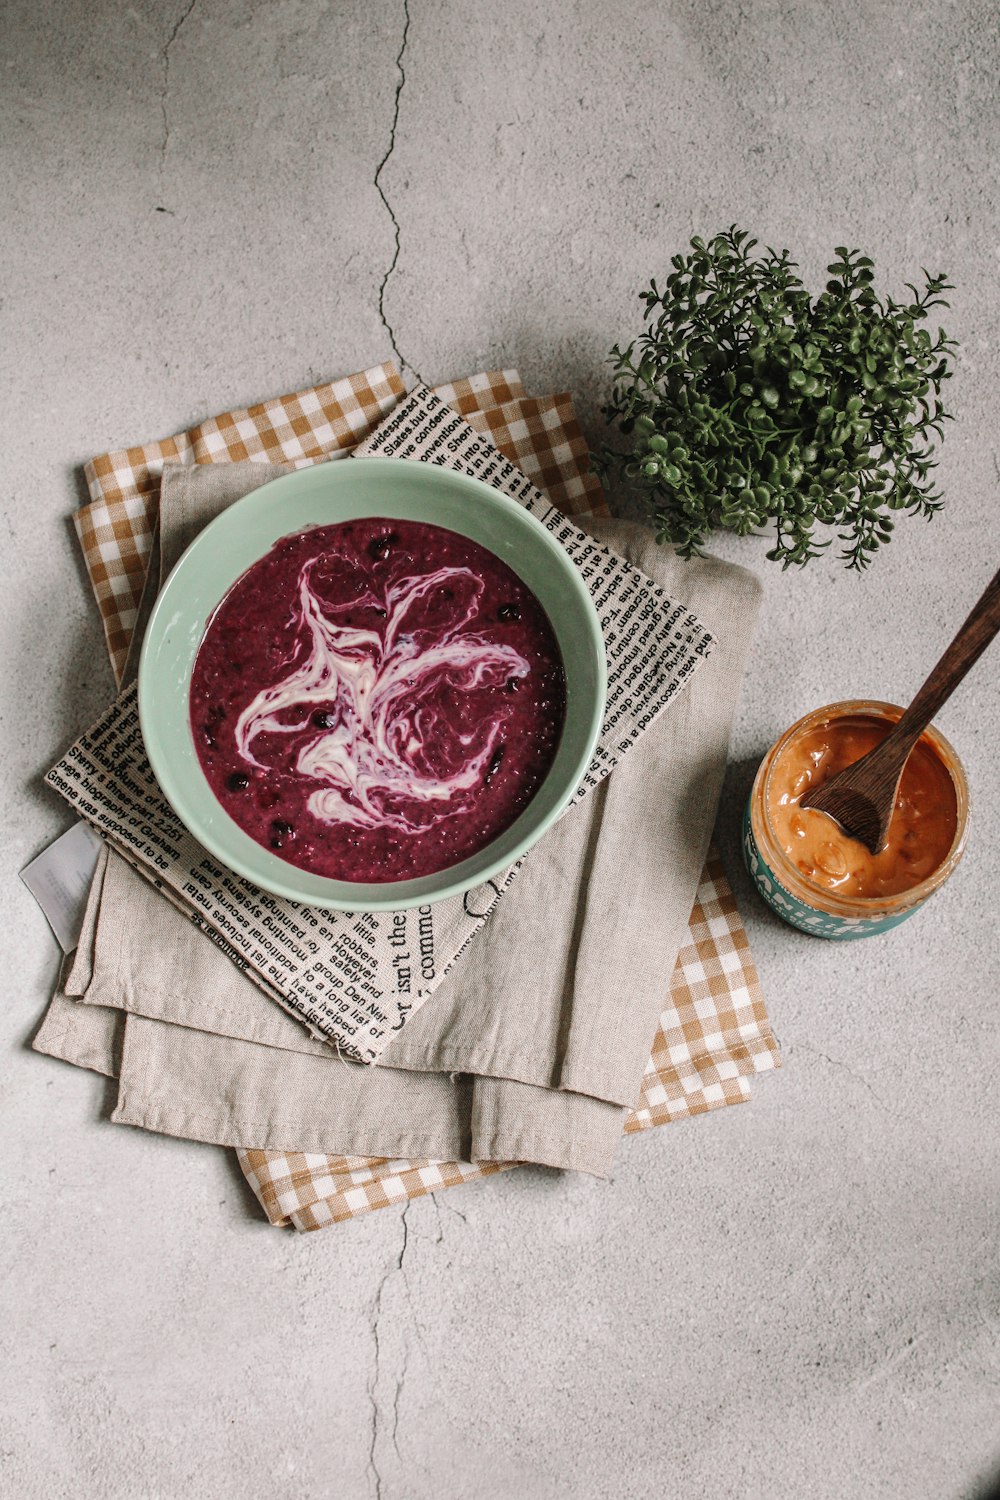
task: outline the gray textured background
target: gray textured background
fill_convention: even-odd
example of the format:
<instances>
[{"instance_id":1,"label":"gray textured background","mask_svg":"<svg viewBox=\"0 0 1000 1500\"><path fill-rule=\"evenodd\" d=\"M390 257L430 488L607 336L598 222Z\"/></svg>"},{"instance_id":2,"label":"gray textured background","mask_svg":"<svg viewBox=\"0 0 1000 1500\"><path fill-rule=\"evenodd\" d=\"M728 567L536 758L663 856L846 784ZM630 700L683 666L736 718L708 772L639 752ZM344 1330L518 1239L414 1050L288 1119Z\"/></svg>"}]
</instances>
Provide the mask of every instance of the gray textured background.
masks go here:
<instances>
[{"instance_id":1,"label":"gray textured background","mask_svg":"<svg viewBox=\"0 0 1000 1500\"><path fill-rule=\"evenodd\" d=\"M2 162L5 231L2 654L9 671L2 762L6 785L5 945L0 1489L20 1497L517 1497L741 1496L773 1500L953 1500L981 1494L1000 1471L997 1070L998 646L940 717L968 766L976 806L973 838L961 872L918 919L876 943L832 946L781 929L749 894L736 861L735 821L755 760L794 716L845 695L908 696L997 564L998 34L986 0L816 3L466 3L414 0L400 72L401 4L7 0ZM756 1082L753 1104L628 1141L611 1184L527 1170L299 1240L265 1226L225 1153L109 1126L104 1083L24 1050L56 971L55 945L14 871L68 821L37 775L112 691L98 625L68 523L86 457L393 354L433 381L499 363L517 365L533 392L571 387L596 439L607 346L637 328L637 291L689 237L735 221L794 251L815 286L834 243L858 244L876 257L880 284L899 293L923 263L957 282L947 326L963 343L941 473L949 510L931 527L909 521L864 580L824 563L782 576L754 540L723 548L767 579L765 614L737 725L720 831L786 1061L783 1073Z\"/></svg>"}]
</instances>

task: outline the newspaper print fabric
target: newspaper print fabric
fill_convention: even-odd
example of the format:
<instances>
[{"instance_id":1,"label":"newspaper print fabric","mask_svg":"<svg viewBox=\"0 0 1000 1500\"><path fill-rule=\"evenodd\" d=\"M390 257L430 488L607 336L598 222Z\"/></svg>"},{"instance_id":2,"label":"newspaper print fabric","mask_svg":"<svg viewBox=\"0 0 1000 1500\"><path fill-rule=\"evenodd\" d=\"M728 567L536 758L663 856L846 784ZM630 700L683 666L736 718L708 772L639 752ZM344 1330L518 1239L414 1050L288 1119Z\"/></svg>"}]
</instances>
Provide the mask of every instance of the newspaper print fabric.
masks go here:
<instances>
[{"instance_id":1,"label":"newspaper print fabric","mask_svg":"<svg viewBox=\"0 0 1000 1500\"><path fill-rule=\"evenodd\" d=\"M471 893L399 913L342 912L308 908L267 894L225 869L192 838L161 794L144 751L134 683L52 769L47 779L133 866L194 920L244 972L317 1035L355 1062L374 1063L393 1036L437 989L517 875L519 861ZM591 793L685 684L712 649L712 637L684 606L669 601L659 586L564 517L496 447L425 387L399 403L358 452L428 462L471 473L524 505L556 537L588 583L601 624L609 666L608 705L594 758L573 801ZM240 430L216 420L201 427L215 433Z\"/></svg>"},{"instance_id":2,"label":"newspaper print fabric","mask_svg":"<svg viewBox=\"0 0 1000 1500\"><path fill-rule=\"evenodd\" d=\"M780 1062L744 929L718 856L710 855L691 916L691 941L680 951L636 1106L625 1115L624 1132L631 1135L683 1117L696 1116L749 1098L748 1076L777 1067ZM372 1159L244 1149L237 1153L245 1174L272 1223L308 1232L403 1201L515 1168L518 1163Z\"/></svg>"},{"instance_id":3,"label":"newspaper print fabric","mask_svg":"<svg viewBox=\"0 0 1000 1500\"><path fill-rule=\"evenodd\" d=\"M679 955L637 1106L625 1119L628 1134L749 1098L747 1076L781 1065L745 932L719 861L713 856L707 863L692 916L691 939ZM511 1164L379 1160L246 1149L237 1153L243 1170L272 1223L310 1230L510 1168ZM160 475L146 480L141 467L154 445L94 460L87 468L92 503L79 513L77 527L86 566L98 599L116 672L120 676L134 620L134 602L142 593ZM543 471L560 471L568 487L579 483L588 450L569 398L527 398L516 371L489 372L436 388L436 394L463 414L478 431L488 432L503 454L537 484ZM403 385L393 366L382 366L293 397L294 403L313 394L321 405L330 403L332 392L343 406L347 428L365 423L361 404L352 409L351 389L386 385L399 396ZM606 510L598 483L589 474L582 505L569 494L560 505L569 514ZM129 578L128 588L101 589L107 569ZM286 418L280 401L264 404L280 430ZM340 457L347 449L333 446L322 457ZM363 435L368 436L385 412L380 409ZM224 415L216 420L222 430L234 424ZM161 465L170 455L162 452L151 460ZM128 620L119 607L119 600L133 612ZM135 471L124 461L139 454ZM118 471L113 483L98 476ZM125 641L115 649L116 634Z\"/></svg>"}]
</instances>

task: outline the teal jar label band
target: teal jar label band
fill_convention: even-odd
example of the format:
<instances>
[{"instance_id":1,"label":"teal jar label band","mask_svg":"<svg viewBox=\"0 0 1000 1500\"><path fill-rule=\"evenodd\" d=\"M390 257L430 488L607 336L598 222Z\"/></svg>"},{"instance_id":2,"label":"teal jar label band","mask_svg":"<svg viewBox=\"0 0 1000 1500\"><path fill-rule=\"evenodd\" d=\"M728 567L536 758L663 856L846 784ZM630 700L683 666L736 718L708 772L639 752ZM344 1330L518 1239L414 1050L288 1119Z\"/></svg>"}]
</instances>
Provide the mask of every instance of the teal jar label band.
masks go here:
<instances>
[{"instance_id":1,"label":"teal jar label band","mask_svg":"<svg viewBox=\"0 0 1000 1500\"><path fill-rule=\"evenodd\" d=\"M823 912L800 901L779 882L761 855L752 831L749 800L743 816L743 850L745 863L758 892L769 906L785 921L798 929L816 936L837 940L850 940L876 935L898 925L919 908L915 905L904 912L869 918L846 918Z\"/></svg>"}]
</instances>

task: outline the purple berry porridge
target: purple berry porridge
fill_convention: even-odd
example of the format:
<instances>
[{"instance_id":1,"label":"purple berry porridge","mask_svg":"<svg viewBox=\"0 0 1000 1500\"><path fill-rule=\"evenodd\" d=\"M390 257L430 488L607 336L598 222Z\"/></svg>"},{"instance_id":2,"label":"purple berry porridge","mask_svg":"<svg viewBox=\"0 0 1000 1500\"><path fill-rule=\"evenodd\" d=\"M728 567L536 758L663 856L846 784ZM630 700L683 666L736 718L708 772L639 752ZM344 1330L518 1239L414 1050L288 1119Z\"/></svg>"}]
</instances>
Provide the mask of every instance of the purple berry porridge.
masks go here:
<instances>
[{"instance_id":1,"label":"purple berry porridge","mask_svg":"<svg viewBox=\"0 0 1000 1500\"><path fill-rule=\"evenodd\" d=\"M389 882L433 874L479 851L512 823L536 793L554 760L565 717L565 678L554 631L538 600L510 568L484 547L456 533L427 523L370 518L305 530L281 539L233 585L208 624L193 670L190 695L192 729L201 766L222 807L249 836L298 868L344 881Z\"/></svg>"}]
</instances>

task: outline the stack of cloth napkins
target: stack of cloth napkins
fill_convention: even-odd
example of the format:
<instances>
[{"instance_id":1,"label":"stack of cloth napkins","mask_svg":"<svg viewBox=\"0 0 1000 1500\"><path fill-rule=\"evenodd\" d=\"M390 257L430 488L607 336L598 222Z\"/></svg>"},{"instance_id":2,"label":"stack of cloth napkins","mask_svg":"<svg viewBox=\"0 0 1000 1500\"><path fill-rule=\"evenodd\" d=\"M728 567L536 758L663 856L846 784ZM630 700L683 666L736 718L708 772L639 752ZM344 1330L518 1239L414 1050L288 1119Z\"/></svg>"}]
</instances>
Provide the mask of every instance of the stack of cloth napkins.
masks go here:
<instances>
[{"instance_id":1,"label":"stack of cloth napkins","mask_svg":"<svg viewBox=\"0 0 1000 1500\"><path fill-rule=\"evenodd\" d=\"M91 500L75 518L121 693L113 707L65 755L48 779L102 837L79 940L33 1045L38 1050L119 1079L114 1121L234 1148L271 1222L308 1230L529 1161L606 1176L621 1135L748 1098L747 1077L779 1060L743 928L710 839L760 588L749 573L710 558L683 563L638 526L609 519L569 397L528 398L515 371L495 372L407 395L395 367L386 364L336 382L216 418L179 437L97 458L86 469ZM188 542L226 506L290 466L371 455L449 465L474 474L532 509L579 563L598 603L609 659L610 699L597 755L572 807L521 862L464 898L405 914L305 913L220 869L175 820L146 763L135 714L136 648L157 589ZM385 945L390 932L412 960L413 985L397 994Z\"/></svg>"}]
</instances>

